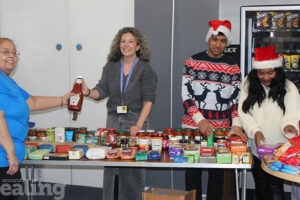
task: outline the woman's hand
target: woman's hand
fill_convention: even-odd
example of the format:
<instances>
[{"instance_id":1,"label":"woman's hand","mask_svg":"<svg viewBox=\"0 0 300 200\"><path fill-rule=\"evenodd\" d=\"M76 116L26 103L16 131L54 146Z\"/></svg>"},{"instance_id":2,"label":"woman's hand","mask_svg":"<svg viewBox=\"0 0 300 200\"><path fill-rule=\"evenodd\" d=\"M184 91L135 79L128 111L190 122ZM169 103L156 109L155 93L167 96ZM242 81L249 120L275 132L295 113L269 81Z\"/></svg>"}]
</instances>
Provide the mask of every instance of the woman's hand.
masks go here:
<instances>
[{"instance_id":1,"label":"woman's hand","mask_svg":"<svg viewBox=\"0 0 300 200\"><path fill-rule=\"evenodd\" d=\"M136 135L141 129L141 127L137 125L133 126L131 126L130 129L130 135L132 136L136 136Z\"/></svg>"},{"instance_id":2,"label":"woman's hand","mask_svg":"<svg viewBox=\"0 0 300 200\"><path fill-rule=\"evenodd\" d=\"M18 160L15 154L16 153L12 153L7 155L7 159L9 163L9 168L7 172L8 175L12 175L16 173L19 169L19 165Z\"/></svg>"},{"instance_id":3,"label":"woman's hand","mask_svg":"<svg viewBox=\"0 0 300 200\"><path fill-rule=\"evenodd\" d=\"M248 139L247 135L243 132L242 128L238 126L233 126L232 125L231 130L228 135L229 138L231 135L235 135L239 137L246 143L247 143Z\"/></svg>"},{"instance_id":4,"label":"woman's hand","mask_svg":"<svg viewBox=\"0 0 300 200\"><path fill-rule=\"evenodd\" d=\"M90 92L90 90L87 85L85 81L84 80L83 78L82 80L82 92L84 96L88 96Z\"/></svg>"},{"instance_id":5,"label":"woman's hand","mask_svg":"<svg viewBox=\"0 0 300 200\"><path fill-rule=\"evenodd\" d=\"M68 104L69 100L69 99L72 94L71 92L70 92L62 96L61 97L61 106L66 105Z\"/></svg>"},{"instance_id":6,"label":"woman's hand","mask_svg":"<svg viewBox=\"0 0 300 200\"><path fill-rule=\"evenodd\" d=\"M297 130L294 126L290 125L288 125L284 127L284 134L287 138L291 138L299 135L298 131Z\"/></svg>"},{"instance_id":7,"label":"woman's hand","mask_svg":"<svg viewBox=\"0 0 300 200\"><path fill-rule=\"evenodd\" d=\"M260 145L260 141L265 141L265 138L262 132L261 131L257 131L254 136L255 138L255 143L258 148Z\"/></svg>"}]
</instances>

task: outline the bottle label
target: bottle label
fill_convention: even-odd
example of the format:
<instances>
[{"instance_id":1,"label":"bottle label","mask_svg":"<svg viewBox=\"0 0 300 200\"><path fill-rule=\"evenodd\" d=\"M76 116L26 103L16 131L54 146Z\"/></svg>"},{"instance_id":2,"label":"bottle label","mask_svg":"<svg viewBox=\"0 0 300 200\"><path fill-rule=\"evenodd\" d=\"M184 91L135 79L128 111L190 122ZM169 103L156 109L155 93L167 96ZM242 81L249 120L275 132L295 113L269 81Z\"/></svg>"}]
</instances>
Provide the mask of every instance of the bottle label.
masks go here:
<instances>
[{"instance_id":1,"label":"bottle label","mask_svg":"<svg viewBox=\"0 0 300 200\"><path fill-rule=\"evenodd\" d=\"M79 104L80 96L79 94L75 95L70 96L70 105L75 106L77 106Z\"/></svg>"},{"instance_id":2,"label":"bottle label","mask_svg":"<svg viewBox=\"0 0 300 200\"><path fill-rule=\"evenodd\" d=\"M162 141L162 146L163 148L167 148L169 146L168 142L169 144L168 140L164 139Z\"/></svg>"}]
</instances>

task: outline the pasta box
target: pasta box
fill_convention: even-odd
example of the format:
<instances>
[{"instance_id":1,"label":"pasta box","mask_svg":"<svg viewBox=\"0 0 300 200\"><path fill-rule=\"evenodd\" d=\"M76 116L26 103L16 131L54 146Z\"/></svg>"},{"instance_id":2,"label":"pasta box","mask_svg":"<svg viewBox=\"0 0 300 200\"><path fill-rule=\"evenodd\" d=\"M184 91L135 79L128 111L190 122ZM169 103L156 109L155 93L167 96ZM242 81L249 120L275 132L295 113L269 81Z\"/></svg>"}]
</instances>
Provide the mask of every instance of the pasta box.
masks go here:
<instances>
[{"instance_id":1,"label":"pasta box","mask_svg":"<svg viewBox=\"0 0 300 200\"><path fill-rule=\"evenodd\" d=\"M181 190L175 190L171 189L159 188L150 187L145 191L143 193L143 200L196 200L196 190L187 191Z\"/></svg>"}]
</instances>

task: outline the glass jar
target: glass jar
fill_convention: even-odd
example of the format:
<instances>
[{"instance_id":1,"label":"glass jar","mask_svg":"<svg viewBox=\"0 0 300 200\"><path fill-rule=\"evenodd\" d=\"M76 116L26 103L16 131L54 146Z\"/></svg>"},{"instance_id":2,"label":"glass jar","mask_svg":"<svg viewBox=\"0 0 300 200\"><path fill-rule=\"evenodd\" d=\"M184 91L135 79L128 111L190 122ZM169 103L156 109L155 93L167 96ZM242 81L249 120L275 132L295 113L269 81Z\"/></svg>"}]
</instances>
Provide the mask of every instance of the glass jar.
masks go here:
<instances>
[{"instance_id":1,"label":"glass jar","mask_svg":"<svg viewBox=\"0 0 300 200\"><path fill-rule=\"evenodd\" d=\"M161 129L157 129L156 132L157 133L159 137L161 137L164 131Z\"/></svg>"},{"instance_id":2,"label":"glass jar","mask_svg":"<svg viewBox=\"0 0 300 200\"><path fill-rule=\"evenodd\" d=\"M40 128L42 129L37 129L37 136L38 140L47 142L47 134L46 129Z\"/></svg>"},{"instance_id":3,"label":"glass jar","mask_svg":"<svg viewBox=\"0 0 300 200\"><path fill-rule=\"evenodd\" d=\"M145 130L140 130L136 135L136 145L139 146L139 138L143 138L147 135L146 134Z\"/></svg>"},{"instance_id":4,"label":"glass jar","mask_svg":"<svg viewBox=\"0 0 300 200\"><path fill-rule=\"evenodd\" d=\"M46 131L47 137L47 141L50 142L55 142L55 129L51 128L48 128Z\"/></svg>"},{"instance_id":5,"label":"glass jar","mask_svg":"<svg viewBox=\"0 0 300 200\"><path fill-rule=\"evenodd\" d=\"M164 133L166 132L162 133L162 149L163 151L167 151L169 148L169 137L168 133Z\"/></svg>"},{"instance_id":6,"label":"glass jar","mask_svg":"<svg viewBox=\"0 0 300 200\"><path fill-rule=\"evenodd\" d=\"M28 140L31 141L36 141L37 139L37 129L35 128L30 128L28 131Z\"/></svg>"},{"instance_id":7,"label":"glass jar","mask_svg":"<svg viewBox=\"0 0 300 200\"><path fill-rule=\"evenodd\" d=\"M128 143L128 139L126 138L121 138L120 141L120 147L124 150L128 148L129 144Z\"/></svg>"},{"instance_id":8,"label":"glass jar","mask_svg":"<svg viewBox=\"0 0 300 200\"><path fill-rule=\"evenodd\" d=\"M229 139L228 138L229 133L231 130L230 126L229 128L225 128L224 133L225 139Z\"/></svg>"},{"instance_id":9,"label":"glass jar","mask_svg":"<svg viewBox=\"0 0 300 200\"><path fill-rule=\"evenodd\" d=\"M126 135L124 130L119 130L117 131L116 140L116 145L117 147L121 147L121 139L125 139L124 138L126 139Z\"/></svg>"},{"instance_id":10,"label":"glass jar","mask_svg":"<svg viewBox=\"0 0 300 200\"><path fill-rule=\"evenodd\" d=\"M217 128L216 130L215 128L214 135L214 141L216 144L218 140L225 139L225 136L222 128Z\"/></svg>"},{"instance_id":11,"label":"glass jar","mask_svg":"<svg viewBox=\"0 0 300 200\"><path fill-rule=\"evenodd\" d=\"M89 130L87 135L86 138L86 142L87 144L91 144L95 142L95 139L94 134L95 130Z\"/></svg>"},{"instance_id":12,"label":"glass jar","mask_svg":"<svg viewBox=\"0 0 300 200\"><path fill-rule=\"evenodd\" d=\"M201 140L202 140L202 136L200 130L201 129L194 129L194 134L195 144L200 144Z\"/></svg>"},{"instance_id":13,"label":"glass jar","mask_svg":"<svg viewBox=\"0 0 300 200\"><path fill-rule=\"evenodd\" d=\"M116 142L117 138L117 135L116 128L108 128L107 131L108 129L107 143L110 143L113 149L114 148L117 146L117 140Z\"/></svg>"},{"instance_id":14,"label":"glass jar","mask_svg":"<svg viewBox=\"0 0 300 200\"><path fill-rule=\"evenodd\" d=\"M164 133L167 133L169 137L173 137L174 136L174 132L173 128L165 128L164 131Z\"/></svg>"},{"instance_id":15,"label":"glass jar","mask_svg":"<svg viewBox=\"0 0 300 200\"><path fill-rule=\"evenodd\" d=\"M194 141L194 136L193 129L189 128L185 128L184 131L184 139L183 143L188 143L189 138L190 140L193 139Z\"/></svg>"},{"instance_id":16,"label":"glass jar","mask_svg":"<svg viewBox=\"0 0 300 200\"><path fill-rule=\"evenodd\" d=\"M174 131L174 137L175 137L180 141L178 142L183 143L183 138L184 140L183 133L183 129L181 128L175 128Z\"/></svg>"},{"instance_id":17,"label":"glass jar","mask_svg":"<svg viewBox=\"0 0 300 200\"><path fill-rule=\"evenodd\" d=\"M80 143L86 143L86 138L88 133L87 128L88 127L80 127L78 131L77 138L77 142Z\"/></svg>"},{"instance_id":18,"label":"glass jar","mask_svg":"<svg viewBox=\"0 0 300 200\"><path fill-rule=\"evenodd\" d=\"M97 132L95 134L99 136L99 145L102 146L108 143L108 130L105 128L97 128Z\"/></svg>"},{"instance_id":19,"label":"glass jar","mask_svg":"<svg viewBox=\"0 0 300 200\"><path fill-rule=\"evenodd\" d=\"M128 146L131 147L135 147L136 145L136 136L132 136L130 133L130 131L126 130L128 131L125 131L126 138L128 139Z\"/></svg>"}]
</instances>

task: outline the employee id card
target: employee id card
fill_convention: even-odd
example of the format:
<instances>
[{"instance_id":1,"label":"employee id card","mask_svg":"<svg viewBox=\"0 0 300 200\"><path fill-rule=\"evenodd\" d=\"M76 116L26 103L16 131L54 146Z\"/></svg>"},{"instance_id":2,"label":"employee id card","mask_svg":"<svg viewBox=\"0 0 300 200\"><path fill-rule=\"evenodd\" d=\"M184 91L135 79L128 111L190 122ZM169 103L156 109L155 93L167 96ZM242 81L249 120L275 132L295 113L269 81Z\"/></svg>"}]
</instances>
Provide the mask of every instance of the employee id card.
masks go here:
<instances>
[{"instance_id":1,"label":"employee id card","mask_svg":"<svg viewBox=\"0 0 300 200\"><path fill-rule=\"evenodd\" d=\"M127 113L127 106L117 106L117 113L119 114L123 114Z\"/></svg>"}]
</instances>

